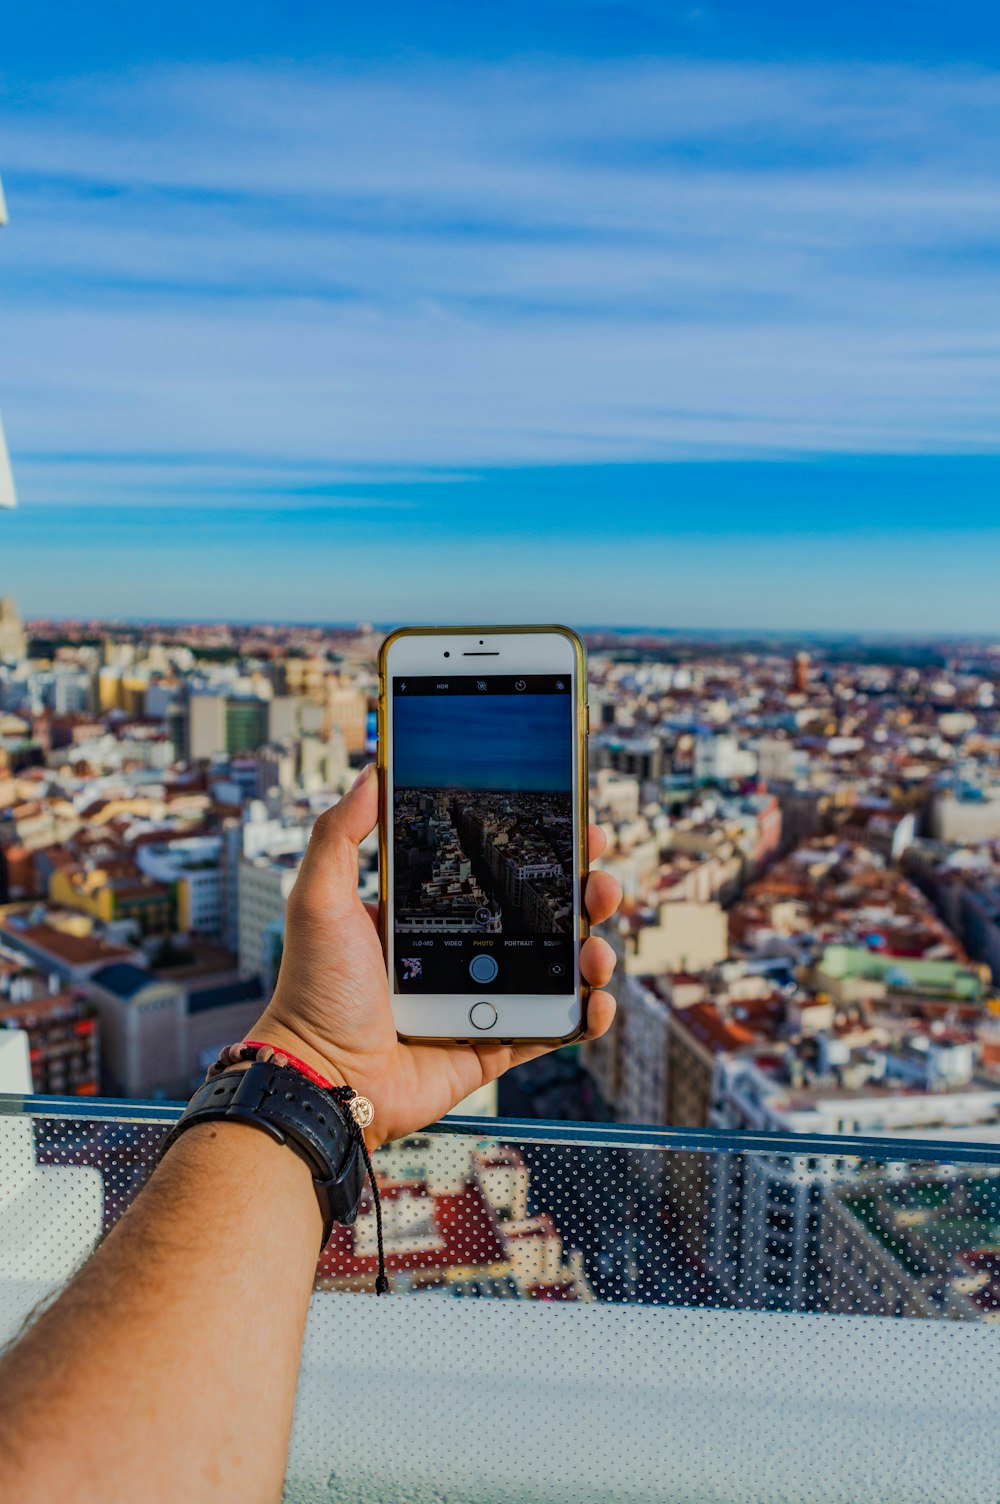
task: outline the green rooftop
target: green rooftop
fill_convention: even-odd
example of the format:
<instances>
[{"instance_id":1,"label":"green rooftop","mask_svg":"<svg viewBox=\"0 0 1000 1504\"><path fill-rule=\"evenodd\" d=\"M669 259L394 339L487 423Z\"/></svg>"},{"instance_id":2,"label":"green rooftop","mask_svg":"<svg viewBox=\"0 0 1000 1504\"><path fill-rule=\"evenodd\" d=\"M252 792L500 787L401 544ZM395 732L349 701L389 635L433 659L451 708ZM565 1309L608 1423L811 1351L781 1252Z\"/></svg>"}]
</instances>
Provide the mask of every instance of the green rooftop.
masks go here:
<instances>
[{"instance_id":1,"label":"green rooftop","mask_svg":"<svg viewBox=\"0 0 1000 1504\"><path fill-rule=\"evenodd\" d=\"M861 946L831 945L826 947L818 964L818 970L832 978L839 979L853 978L883 982L891 990L909 991L964 1001L977 1001L983 996L983 985L976 971L952 961L886 955Z\"/></svg>"}]
</instances>

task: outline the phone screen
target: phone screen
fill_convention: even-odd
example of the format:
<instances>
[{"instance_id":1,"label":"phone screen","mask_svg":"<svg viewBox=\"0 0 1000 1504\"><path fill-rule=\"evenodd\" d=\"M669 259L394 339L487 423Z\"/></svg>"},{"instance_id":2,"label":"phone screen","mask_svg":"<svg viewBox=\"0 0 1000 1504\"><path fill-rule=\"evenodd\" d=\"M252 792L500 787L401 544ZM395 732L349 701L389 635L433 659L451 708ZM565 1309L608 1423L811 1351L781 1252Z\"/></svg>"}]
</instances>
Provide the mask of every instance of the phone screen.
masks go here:
<instances>
[{"instance_id":1,"label":"phone screen","mask_svg":"<svg viewBox=\"0 0 1000 1504\"><path fill-rule=\"evenodd\" d=\"M564 994L575 990L574 929L573 693L570 675L393 676L392 804L394 966L397 993Z\"/></svg>"}]
</instances>

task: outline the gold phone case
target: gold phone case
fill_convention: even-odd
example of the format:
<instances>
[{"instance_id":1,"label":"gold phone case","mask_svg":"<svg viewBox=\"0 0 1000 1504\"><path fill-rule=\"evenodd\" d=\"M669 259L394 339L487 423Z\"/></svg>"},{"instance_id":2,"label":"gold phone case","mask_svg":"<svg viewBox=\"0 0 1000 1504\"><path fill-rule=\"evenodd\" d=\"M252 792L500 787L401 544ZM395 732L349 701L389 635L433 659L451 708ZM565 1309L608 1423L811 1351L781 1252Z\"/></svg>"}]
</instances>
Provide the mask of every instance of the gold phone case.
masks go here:
<instances>
[{"instance_id":1,"label":"gold phone case","mask_svg":"<svg viewBox=\"0 0 1000 1504\"><path fill-rule=\"evenodd\" d=\"M587 751L588 724L586 651L578 635L570 629L559 625L489 626L449 626L400 628L389 634L381 645L378 656L379 697L377 762L379 786L378 844L379 848L379 930L384 954L388 966L388 903L387 880L388 860L387 749L385 737L387 688L386 660L389 647L402 637L489 633L495 635L557 633L570 641L576 659L576 689L575 704L577 751L577 865L579 888L579 927L577 941L580 948L590 932L584 899L588 864L589 785ZM581 1020L577 1028L568 1035L545 1039L533 1036L524 1039L512 1038L513 1043L568 1044L583 1036L586 1030L589 986L581 980ZM449 1042L454 1036L399 1036L419 1042Z\"/></svg>"}]
</instances>

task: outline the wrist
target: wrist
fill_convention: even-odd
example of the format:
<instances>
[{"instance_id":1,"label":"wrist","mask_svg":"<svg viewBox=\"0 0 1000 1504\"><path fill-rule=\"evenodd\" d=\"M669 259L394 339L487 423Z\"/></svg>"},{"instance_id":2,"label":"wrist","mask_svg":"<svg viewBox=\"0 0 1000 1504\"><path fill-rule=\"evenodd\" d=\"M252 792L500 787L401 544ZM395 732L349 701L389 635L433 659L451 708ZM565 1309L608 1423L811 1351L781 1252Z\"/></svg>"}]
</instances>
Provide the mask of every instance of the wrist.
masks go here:
<instances>
[{"instance_id":1,"label":"wrist","mask_svg":"<svg viewBox=\"0 0 1000 1504\"><path fill-rule=\"evenodd\" d=\"M301 1060L334 1086L342 1086L348 1084L344 1075L328 1051L324 1051L318 1042L311 1039L299 1030L288 1026L266 1010L257 1024L247 1031L246 1038L268 1044Z\"/></svg>"},{"instance_id":2,"label":"wrist","mask_svg":"<svg viewBox=\"0 0 1000 1504\"><path fill-rule=\"evenodd\" d=\"M340 1097L307 1078L305 1061L291 1062L267 1045L262 1055L248 1064L246 1070L222 1070L200 1086L162 1144L161 1156L194 1128L220 1123L245 1125L287 1148L307 1166L324 1221L321 1246L325 1246L335 1221L352 1223L357 1213L366 1172L371 1173L370 1160L361 1139L358 1118L351 1108L353 1103L370 1110L370 1102L343 1088Z\"/></svg>"}]
</instances>

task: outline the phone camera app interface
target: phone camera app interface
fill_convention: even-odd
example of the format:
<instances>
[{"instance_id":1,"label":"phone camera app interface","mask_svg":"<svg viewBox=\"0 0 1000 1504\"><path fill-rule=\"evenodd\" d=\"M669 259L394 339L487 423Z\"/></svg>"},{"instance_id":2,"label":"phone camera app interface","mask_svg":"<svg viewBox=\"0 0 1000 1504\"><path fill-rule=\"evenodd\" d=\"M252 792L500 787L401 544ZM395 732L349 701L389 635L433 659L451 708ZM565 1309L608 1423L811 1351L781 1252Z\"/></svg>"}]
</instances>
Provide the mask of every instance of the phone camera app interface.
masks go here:
<instances>
[{"instance_id":1,"label":"phone camera app interface","mask_svg":"<svg viewBox=\"0 0 1000 1504\"><path fill-rule=\"evenodd\" d=\"M534 675L476 677L444 675L393 679L393 778L394 950L396 989L405 993L565 993L573 990L574 852L572 776L573 724L570 676Z\"/></svg>"}]
</instances>

